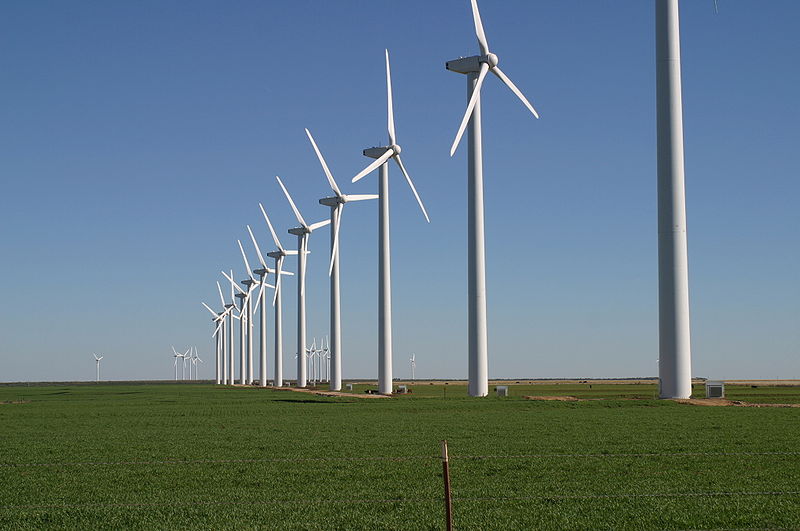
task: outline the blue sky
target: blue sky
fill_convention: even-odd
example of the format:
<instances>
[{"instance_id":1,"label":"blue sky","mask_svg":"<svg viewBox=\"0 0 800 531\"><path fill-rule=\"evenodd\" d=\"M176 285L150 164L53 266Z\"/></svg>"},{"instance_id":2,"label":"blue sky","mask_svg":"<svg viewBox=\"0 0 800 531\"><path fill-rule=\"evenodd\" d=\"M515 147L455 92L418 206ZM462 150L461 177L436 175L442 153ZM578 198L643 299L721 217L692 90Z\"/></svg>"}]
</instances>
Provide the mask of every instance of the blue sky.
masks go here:
<instances>
[{"instance_id":1,"label":"blue sky","mask_svg":"<svg viewBox=\"0 0 800 531\"><path fill-rule=\"evenodd\" d=\"M360 150L386 142L383 49L391 53L397 133L404 159L432 218L426 225L399 173L392 169L392 226L396 377L409 377L408 356L415 351L419 377L466 377L466 150L447 155L466 103L464 77L444 70L445 61L477 52L468 1L59 2L17 0L0 4L0 239L2 243L0 381L93 379L92 351L104 353L103 376L112 379L171 378L170 346L197 345L206 361L200 376L213 376L211 321L199 301L218 304L215 284L221 268L244 272L236 243L251 223L263 247L272 247L257 205L263 202L288 246L295 239L284 232L296 222L274 179L280 174L307 220L321 220L329 213L316 202L330 191L302 129L310 127L345 193L375 193L375 175L353 185L348 182L367 162ZM483 93L490 360L490 377L654 376L657 356L655 137L653 1L482 1L481 8L488 40L502 67L542 113L537 122L499 81L489 77ZM722 2L717 16L712 1L684 0L681 10L687 195L694 375L716 378L800 378L800 215L797 208L800 41L795 33L800 6L796 1ZM377 204L349 205L341 230L344 377L376 377ZM312 236L309 269L309 340L327 333L327 233ZM284 295L286 377L294 377L294 298L292 280Z\"/></svg>"}]
</instances>

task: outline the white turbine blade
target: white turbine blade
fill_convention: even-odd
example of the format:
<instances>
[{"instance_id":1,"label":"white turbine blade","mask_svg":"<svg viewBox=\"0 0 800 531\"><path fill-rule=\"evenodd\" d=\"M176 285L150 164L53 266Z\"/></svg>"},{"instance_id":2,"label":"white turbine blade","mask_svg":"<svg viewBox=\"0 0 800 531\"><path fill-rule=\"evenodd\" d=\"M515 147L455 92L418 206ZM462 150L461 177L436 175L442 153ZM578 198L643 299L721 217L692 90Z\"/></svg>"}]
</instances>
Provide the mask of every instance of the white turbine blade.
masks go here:
<instances>
[{"instance_id":1,"label":"white turbine blade","mask_svg":"<svg viewBox=\"0 0 800 531\"><path fill-rule=\"evenodd\" d=\"M309 130L306 127L305 131L323 168L325 174L332 189L337 196L342 196L341 192L336 183L322 155Z\"/></svg>"},{"instance_id":2,"label":"white turbine blade","mask_svg":"<svg viewBox=\"0 0 800 531\"><path fill-rule=\"evenodd\" d=\"M246 225L252 241L257 252L257 255L262 266L262 267L267 268L267 264L266 263L259 247L252 231L249 225Z\"/></svg>"},{"instance_id":3,"label":"white turbine blade","mask_svg":"<svg viewBox=\"0 0 800 531\"><path fill-rule=\"evenodd\" d=\"M215 330L211 337L216 337L219 332L221 328L225 323L226 322L222 319L220 319L218 325L217 325Z\"/></svg>"},{"instance_id":4,"label":"white turbine blade","mask_svg":"<svg viewBox=\"0 0 800 531\"><path fill-rule=\"evenodd\" d=\"M484 31L476 0L471 0L472 10L476 34L482 55L485 55L489 53L489 46Z\"/></svg>"},{"instance_id":5,"label":"white turbine blade","mask_svg":"<svg viewBox=\"0 0 800 531\"><path fill-rule=\"evenodd\" d=\"M231 285L237 289L240 293L245 294L247 293L243 290L243 289L239 287L233 279L233 278L223 271L222 270L222 275L231 282Z\"/></svg>"},{"instance_id":6,"label":"white turbine blade","mask_svg":"<svg viewBox=\"0 0 800 531\"><path fill-rule=\"evenodd\" d=\"M388 115L387 124L388 128L389 144L392 145L396 144L395 137L395 129L393 113L393 108L392 89L389 56L388 49L385 50L386 68L387 92L387 103Z\"/></svg>"},{"instance_id":7,"label":"white turbine blade","mask_svg":"<svg viewBox=\"0 0 800 531\"><path fill-rule=\"evenodd\" d=\"M480 96L480 90L489 68L488 63L481 63L478 77L465 113L450 151L450 156L452 157L456 150L463 134L470 119L474 108Z\"/></svg>"},{"instance_id":8,"label":"white turbine blade","mask_svg":"<svg viewBox=\"0 0 800 531\"><path fill-rule=\"evenodd\" d=\"M427 222L430 223L430 220L425 208L417 191L414 185L401 160L399 154L393 158L400 168L417 201Z\"/></svg>"},{"instance_id":9,"label":"white turbine blade","mask_svg":"<svg viewBox=\"0 0 800 531\"><path fill-rule=\"evenodd\" d=\"M203 302L200 303L216 318L218 317L217 313L208 306L208 305Z\"/></svg>"},{"instance_id":10,"label":"white turbine blade","mask_svg":"<svg viewBox=\"0 0 800 531\"><path fill-rule=\"evenodd\" d=\"M254 311L253 309L254 315L258 310L259 306L261 303L262 298L265 287L266 286L267 286L266 282L259 282L260 286L259 285L259 290L257 296L256 304L254 307Z\"/></svg>"},{"instance_id":11,"label":"white turbine blade","mask_svg":"<svg viewBox=\"0 0 800 531\"><path fill-rule=\"evenodd\" d=\"M344 196L347 200L349 202L376 199L380 196L376 194L350 194L345 196Z\"/></svg>"},{"instance_id":12,"label":"white turbine blade","mask_svg":"<svg viewBox=\"0 0 800 531\"><path fill-rule=\"evenodd\" d=\"M229 278L231 285L231 303L235 305L235 301L234 288L236 286L235 281L233 281L234 272L231 268Z\"/></svg>"},{"instance_id":13,"label":"white turbine blade","mask_svg":"<svg viewBox=\"0 0 800 531\"><path fill-rule=\"evenodd\" d=\"M279 250L283 251L283 247L282 247L275 231L264 209L263 205L259 202L259 206L266 221L271 234L276 245Z\"/></svg>"},{"instance_id":14,"label":"white turbine blade","mask_svg":"<svg viewBox=\"0 0 800 531\"><path fill-rule=\"evenodd\" d=\"M343 211L343 204L339 203L336 208L337 210L337 220L334 231L334 239L332 248L331 257L329 268L329 278L332 274L332 271L334 263L338 248L339 238L339 231L341 223L341 219Z\"/></svg>"},{"instance_id":15,"label":"white turbine blade","mask_svg":"<svg viewBox=\"0 0 800 531\"><path fill-rule=\"evenodd\" d=\"M240 240L236 239L239 247L246 267L246 271L248 275L251 280L255 280L253 276L252 275L252 271L249 263L246 257L246 253L244 252L243 247Z\"/></svg>"},{"instance_id":16,"label":"white turbine blade","mask_svg":"<svg viewBox=\"0 0 800 531\"><path fill-rule=\"evenodd\" d=\"M716 0L714 0L714 4L715 14L718 14L718 1Z\"/></svg>"},{"instance_id":17,"label":"white turbine blade","mask_svg":"<svg viewBox=\"0 0 800 531\"><path fill-rule=\"evenodd\" d=\"M497 66L496 66L492 69L492 73L496 75L501 81L506 84L530 111L537 119L539 119L539 115L532 105L522 93L514 84Z\"/></svg>"},{"instance_id":18,"label":"white turbine blade","mask_svg":"<svg viewBox=\"0 0 800 531\"><path fill-rule=\"evenodd\" d=\"M352 179L353 184L373 171L389 159L395 152L392 148L388 148L386 152L377 159L371 163L354 177Z\"/></svg>"},{"instance_id":19,"label":"white turbine blade","mask_svg":"<svg viewBox=\"0 0 800 531\"><path fill-rule=\"evenodd\" d=\"M301 265L300 276L302 280L302 283L300 287L300 293L302 297L304 295L305 287L305 280L306 264L308 257L306 251L309 234L305 233L301 238L300 253L300 263Z\"/></svg>"},{"instance_id":20,"label":"white turbine blade","mask_svg":"<svg viewBox=\"0 0 800 531\"><path fill-rule=\"evenodd\" d=\"M225 305L225 302L221 287L218 281L216 282L218 289L222 305L223 309Z\"/></svg>"},{"instance_id":21,"label":"white turbine blade","mask_svg":"<svg viewBox=\"0 0 800 531\"><path fill-rule=\"evenodd\" d=\"M298 221L303 227L308 228L308 226L299 211L292 199L288 191L278 176L275 176L286 197Z\"/></svg>"},{"instance_id":22,"label":"white turbine blade","mask_svg":"<svg viewBox=\"0 0 800 531\"><path fill-rule=\"evenodd\" d=\"M280 273L281 275L294 276L294 273L289 271L284 271L282 269ZM296 254L297 254L297 252L293 253Z\"/></svg>"},{"instance_id":23,"label":"white turbine blade","mask_svg":"<svg viewBox=\"0 0 800 531\"><path fill-rule=\"evenodd\" d=\"M281 281L282 265L284 258L282 255L281 257L277 259L276 270L277 268L276 279L276 285L272 305L275 306L281 285Z\"/></svg>"},{"instance_id":24,"label":"white turbine blade","mask_svg":"<svg viewBox=\"0 0 800 531\"><path fill-rule=\"evenodd\" d=\"M312 224L308 227L312 232L317 229L330 224L330 219L328 219L318 222Z\"/></svg>"}]
</instances>

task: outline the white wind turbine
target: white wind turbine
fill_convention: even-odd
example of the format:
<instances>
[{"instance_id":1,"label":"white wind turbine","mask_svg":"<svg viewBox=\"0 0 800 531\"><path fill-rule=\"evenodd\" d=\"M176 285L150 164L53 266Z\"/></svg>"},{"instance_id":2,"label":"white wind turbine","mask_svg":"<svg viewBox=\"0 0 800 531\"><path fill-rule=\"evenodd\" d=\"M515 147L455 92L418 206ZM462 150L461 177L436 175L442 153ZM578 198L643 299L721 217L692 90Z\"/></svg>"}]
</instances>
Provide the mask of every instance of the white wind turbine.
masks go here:
<instances>
[{"instance_id":1,"label":"white wind turbine","mask_svg":"<svg viewBox=\"0 0 800 531\"><path fill-rule=\"evenodd\" d=\"M240 321L239 334L240 344L239 348L240 358L240 364L239 381L240 385L246 385L247 365L247 341L248 313L247 309L249 301L249 296L251 292L251 286L247 284L248 290L246 291L238 286L232 276L228 276L223 270L221 274L228 279L234 289L239 291L233 296L239 300L239 313L238 318ZM250 279L242 282L244 284ZM233 366L233 359L230 365Z\"/></svg>"},{"instance_id":2,"label":"white wind turbine","mask_svg":"<svg viewBox=\"0 0 800 531\"><path fill-rule=\"evenodd\" d=\"M488 360L484 228L482 143L481 136L480 90L487 73L491 72L510 88L534 116L538 118L537 112L522 93L498 67L498 56L490 52L482 24L476 0L471 0L472 11L477 38L481 54L446 62L447 70L467 75L468 106L450 151L453 155L469 122L468 149L468 284L469 390L470 396L486 396L488 392Z\"/></svg>"},{"instance_id":3,"label":"white wind turbine","mask_svg":"<svg viewBox=\"0 0 800 531\"><path fill-rule=\"evenodd\" d=\"M183 356L177 352L174 347L175 346L172 346L174 362L175 377L175 381L178 381L178 360Z\"/></svg>"},{"instance_id":4,"label":"white wind turbine","mask_svg":"<svg viewBox=\"0 0 800 531\"><path fill-rule=\"evenodd\" d=\"M426 220L430 222L428 215L416 189L400 157L401 149L396 140L394 119L391 77L388 50L385 51L386 69L388 127L388 146L365 149L362 154L375 160L352 179L353 184L380 166L379 179L379 237L378 241L379 263L378 318L378 392L382 394L391 394L393 377L392 364L392 346L391 261L389 202L389 160L393 159L397 164L415 197Z\"/></svg>"},{"instance_id":5,"label":"white wind turbine","mask_svg":"<svg viewBox=\"0 0 800 531\"><path fill-rule=\"evenodd\" d=\"M194 355L192 359L192 363L194 364L195 372L195 380L199 380L198 373L198 363L204 363L204 362L199 356L198 351L196 345L194 348Z\"/></svg>"},{"instance_id":6,"label":"white wind turbine","mask_svg":"<svg viewBox=\"0 0 800 531\"><path fill-rule=\"evenodd\" d=\"M415 370L416 366L415 355L413 352L410 360L412 376L412 383L416 382L415 381Z\"/></svg>"},{"instance_id":7,"label":"white wind turbine","mask_svg":"<svg viewBox=\"0 0 800 531\"><path fill-rule=\"evenodd\" d=\"M330 219L310 224L305 221L280 178L276 177L301 227L289 229L288 233L298 236L298 268L297 291L297 353L306 351L306 317L305 294L305 280L309 238L313 231L331 223ZM297 386L302 388L307 386L307 376L303 360L298 355L297 372Z\"/></svg>"},{"instance_id":8,"label":"white wind turbine","mask_svg":"<svg viewBox=\"0 0 800 531\"><path fill-rule=\"evenodd\" d=\"M256 280L253 276L251 268L240 240L237 241L244 263L249 278L241 283L247 287L247 293L245 297L245 302L247 313L247 380L246 384L253 384L253 331L254 327L253 316L254 312L257 311L260 301L260 297L257 298L256 306L254 310L252 303L251 296L257 286L261 286L262 293L263 291L262 280Z\"/></svg>"},{"instance_id":9,"label":"white wind turbine","mask_svg":"<svg viewBox=\"0 0 800 531\"><path fill-rule=\"evenodd\" d=\"M230 276L224 272L221 272L224 277L230 281L230 297L231 303L224 305L228 311L228 330L226 334L227 342L227 361L225 365L228 369L228 377L225 383L229 385L234 385L235 381L235 361L234 338L234 319L242 319L232 310L236 309L235 301L236 297L234 289L242 291L233 279L234 272L230 269Z\"/></svg>"},{"instance_id":10,"label":"white wind turbine","mask_svg":"<svg viewBox=\"0 0 800 531\"><path fill-rule=\"evenodd\" d=\"M215 383L219 384L223 382L223 361L225 358L224 350L225 346L225 325L225 318L229 309L225 308L224 297L222 297L221 288L217 282L222 301L223 307L223 312L216 312L212 309L204 302L200 302L212 315L212 321L215 325L215 329L212 335L215 339L215 360L216 364L215 373Z\"/></svg>"},{"instance_id":11,"label":"white wind turbine","mask_svg":"<svg viewBox=\"0 0 800 531\"><path fill-rule=\"evenodd\" d=\"M219 281L216 281L221 302L224 309L223 315L223 319L220 323L222 333L219 332L220 328L215 332L222 335L221 341L222 343L221 349L222 365L221 363L222 375L221 380L223 384L233 384L233 321L234 317L233 312L235 305L233 302L233 288L231 288L231 303L226 303L222 291ZM229 375L229 363L230 365L230 378ZM233 275L233 271L231 271L231 276Z\"/></svg>"},{"instance_id":12,"label":"white wind turbine","mask_svg":"<svg viewBox=\"0 0 800 531\"><path fill-rule=\"evenodd\" d=\"M274 339L275 341L275 377L274 385L277 387L283 387L282 359L283 355L282 350L282 318L281 279L283 263L286 256L297 254L297 250L287 250L282 246L267 214L262 204L259 202L259 206L275 244L278 250L267 253L267 256L275 260L276 279L273 301L275 325Z\"/></svg>"},{"instance_id":13,"label":"white wind turbine","mask_svg":"<svg viewBox=\"0 0 800 531\"><path fill-rule=\"evenodd\" d=\"M103 358L103 356L98 357L97 355L93 353L94 358L96 362L96 382L99 382L100 368L100 362Z\"/></svg>"},{"instance_id":14,"label":"white wind turbine","mask_svg":"<svg viewBox=\"0 0 800 531\"><path fill-rule=\"evenodd\" d=\"M182 381L186 381L186 366L187 362L191 348L185 351L181 356L181 357L183 361L181 374L182 378L181 377Z\"/></svg>"},{"instance_id":15,"label":"white wind turbine","mask_svg":"<svg viewBox=\"0 0 800 531\"><path fill-rule=\"evenodd\" d=\"M373 194L343 194L337 185L326 163L309 130L305 129L306 133L321 164L329 184L334 192L334 196L320 199L318 203L331 208L331 259L329 268L330 286L330 335L332 342L332 347L329 343L332 359L330 385L330 389L336 391L341 390L341 379L342 375L341 364L342 356L341 343L340 296L339 269L339 232L343 210L346 203L379 198Z\"/></svg>"},{"instance_id":16,"label":"white wind turbine","mask_svg":"<svg viewBox=\"0 0 800 531\"><path fill-rule=\"evenodd\" d=\"M277 271L268 267L250 226L248 224L247 228L262 268L253 270L259 277L258 283L259 283L258 305L260 305L260 341L259 345L260 349L260 386L267 387L267 337L266 332L267 328L266 313L267 309L266 304L266 287L275 288L273 285L266 283L266 276L271 273L277 275ZM292 275L292 272L281 271L281 275Z\"/></svg>"}]
</instances>

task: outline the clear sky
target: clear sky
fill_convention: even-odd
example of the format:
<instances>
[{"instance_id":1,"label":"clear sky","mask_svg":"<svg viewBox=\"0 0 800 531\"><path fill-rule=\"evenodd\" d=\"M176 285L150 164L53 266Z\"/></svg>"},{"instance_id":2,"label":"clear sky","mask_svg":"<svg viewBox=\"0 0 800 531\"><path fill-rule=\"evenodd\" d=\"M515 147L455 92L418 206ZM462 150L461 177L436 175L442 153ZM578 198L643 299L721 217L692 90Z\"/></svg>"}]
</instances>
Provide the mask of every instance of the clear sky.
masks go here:
<instances>
[{"instance_id":1,"label":"clear sky","mask_svg":"<svg viewBox=\"0 0 800 531\"><path fill-rule=\"evenodd\" d=\"M257 205L262 201L289 247L295 240L284 231L296 222L274 178L281 175L308 221L322 220L329 212L316 201L331 192L302 129L310 127L345 193L375 193L376 175L350 185L349 180L367 163L360 150L386 142L384 48L391 53L397 133L406 164L431 215L427 225L399 173L391 168L395 377L410 377L409 356L416 352L418 377L466 377L466 146L451 159L448 151L466 104L464 76L445 71L444 61L478 53L468 0L352 1L7 1L0 3L0 293L0 381L94 379L93 352L103 353L102 377L112 379L172 378L171 344L182 350L196 344L203 359L199 375L213 377L212 321L200 301L219 306L215 283L222 268L244 273L236 242L251 223L264 249L272 246ZM490 359L490 377L643 376L657 374L657 305L654 20L653 1L482 0L481 7L487 37L504 70L541 112L538 121L491 75L483 92L483 110ZM799 132L800 1L721 1L717 16L711 0L683 0L681 12L688 224L694 375L715 378L800 378L800 191ZM342 226L342 301L344 377L376 377L377 204L349 204ZM313 235L308 273L309 341L328 332L327 233ZM284 296L285 377L294 378L295 281L289 278Z\"/></svg>"}]
</instances>

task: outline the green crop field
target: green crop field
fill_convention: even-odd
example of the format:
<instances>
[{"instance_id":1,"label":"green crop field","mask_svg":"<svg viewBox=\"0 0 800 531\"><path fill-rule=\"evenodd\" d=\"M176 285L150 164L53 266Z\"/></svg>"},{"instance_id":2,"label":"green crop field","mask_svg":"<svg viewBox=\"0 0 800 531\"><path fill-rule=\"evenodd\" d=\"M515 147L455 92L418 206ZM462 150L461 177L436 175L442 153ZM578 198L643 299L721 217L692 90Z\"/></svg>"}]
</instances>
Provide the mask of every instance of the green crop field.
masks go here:
<instances>
[{"instance_id":1,"label":"green crop field","mask_svg":"<svg viewBox=\"0 0 800 531\"><path fill-rule=\"evenodd\" d=\"M444 516L440 439L448 439L455 527L462 529L800 529L800 408L762 407L701 407L651 399L656 389L651 384L593 385L581 384L511 385L509 398L467 399L464 385L432 385L418 381L410 395L388 399L332 398L286 391L172 384L0 387L0 528L7 529L232 529L255 528L306 529L442 529ZM800 388L727 386L727 397L750 402L799 403ZM574 402L524 400L523 395L560 395L600 399Z\"/></svg>"}]
</instances>

